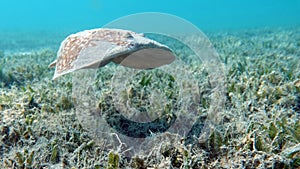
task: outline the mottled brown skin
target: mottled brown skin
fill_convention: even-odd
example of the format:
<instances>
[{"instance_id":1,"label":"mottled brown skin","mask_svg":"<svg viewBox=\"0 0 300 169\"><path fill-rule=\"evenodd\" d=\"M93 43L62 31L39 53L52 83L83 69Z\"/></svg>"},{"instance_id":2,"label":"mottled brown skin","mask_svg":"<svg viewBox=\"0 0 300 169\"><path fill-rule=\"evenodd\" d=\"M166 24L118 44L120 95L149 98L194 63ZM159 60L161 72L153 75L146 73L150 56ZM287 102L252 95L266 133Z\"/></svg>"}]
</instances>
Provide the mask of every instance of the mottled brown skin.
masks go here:
<instances>
[{"instance_id":1,"label":"mottled brown skin","mask_svg":"<svg viewBox=\"0 0 300 169\"><path fill-rule=\"evenodd\" d=\"M130 31L126 30L114 29L104 29L101 28L97 29L88 30L76 33L69 36L62 42L59 50L57 54L57 60L53 61L49 66L50 67L56 66L55 74L53 79L65 74L72 72L78 69L87 68L93 67L98 64L98 66L103 66L111 61L115 61L117 63L124 58L126 58L129 54L138 50L149 48L157 48L172 53L171 49L161 44L150 39L144 38L142 34L140 34ZM116 47L117 49L109 51L112 52L104 56L99 55L100 63L96 61L80 67L74 67L74 62L79 58L80 52L91 47L95 47L98 42L104 42ZM171 57L170 62L172 62L175 57L170 55Z\"/></svg>"},{"instance_id":2,"label":"mottled brown skin","mask_svg":"<svg viewBox=\"0 0 300 169\"><path fill-rule=\"evenodd\" d=\"M82 49L96 45L92 42L99 40L110 42L117 45L124 46L130 45L127 40L125 39L130 38L131 34L136 34L135 32L127 31L119 31L107 29L98 29L94 30L91 30L84 33L85 34L81 33L73 34L67 37L62 43L60 48L58 52L59 54L57 60L53 62L48 66L50 67L57 66L56 70L58 74L64 71L72 68L72 63L77 59L79 54Z\"/></svg>"}]
</instances>

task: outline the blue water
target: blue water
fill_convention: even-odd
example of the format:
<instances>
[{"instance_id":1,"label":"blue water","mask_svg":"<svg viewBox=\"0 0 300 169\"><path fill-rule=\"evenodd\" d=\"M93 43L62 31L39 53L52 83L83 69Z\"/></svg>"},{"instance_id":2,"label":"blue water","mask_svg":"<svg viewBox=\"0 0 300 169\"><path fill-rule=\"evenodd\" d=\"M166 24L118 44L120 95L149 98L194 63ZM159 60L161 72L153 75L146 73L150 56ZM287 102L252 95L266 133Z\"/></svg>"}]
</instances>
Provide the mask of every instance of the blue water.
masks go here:
<instances>
[{"instance_id":1,"label":"blue water","mask_svg":"<svg viewBox=\"0 0 300 169\"><path fill-rule=\"evenodd\" d=\"M288 26L295 26L300 25L300 0L233 0L186 0L182 1L176 0L150 0L146 1L140 0L0 0L0 30L55 30L80 31L78 30L100 27L111 21L120 17L135 13L144 12L160 12L173 14L186 19L192 22L202 30L222 30L246 28L250 28Z\"/></svg>"}]
</instances>

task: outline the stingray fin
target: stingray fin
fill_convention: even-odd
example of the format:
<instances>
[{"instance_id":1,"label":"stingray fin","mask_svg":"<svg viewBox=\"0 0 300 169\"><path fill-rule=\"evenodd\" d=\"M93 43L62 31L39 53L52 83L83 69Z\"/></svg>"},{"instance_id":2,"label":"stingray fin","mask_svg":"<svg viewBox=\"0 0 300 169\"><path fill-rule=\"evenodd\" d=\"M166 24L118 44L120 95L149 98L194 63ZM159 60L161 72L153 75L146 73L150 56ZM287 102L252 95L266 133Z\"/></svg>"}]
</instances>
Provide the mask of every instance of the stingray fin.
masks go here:
<instances>
[{"instance_id":1,"label":"stingray fin","mask_svg":"<svg viewBox=\"0 0 300 169\"><path fill-rule=\"evenodd\" d=\"M56 66L56 64L57 60L55 60L49 64L48 67L48 68L52 68L52 67Z\"/></svg>"},{"instance_id":2,"label":"stingray fin","mask_svg":"<svg viewBox=\"0 0 300 169\"><path fill-rule=\"evenodd\" d=\"M165 49L155 48L146 48L144 49L138 50L132 53L120 56L113 59L113 62L121 65L126 67L138 69L150 69L155 68L172 63L175 59L174 53L170 51Z\"/></svg>"},{"instance_id":3,"label":"stingray fin","mask_svg":"<svg viewBox=\"0 0 300 169\"><path fill-rule=\"evenodd\" d=\"M75 70L85 68L97 68L105 65L109 63L112 59L116 57L118 53L121 53L127 50L125 49L127 48L118 46L110 42L104 41L94 41L92 46L86 48L80 51L80 52L77 59L74 63L73 65Z\"/></svg>"}]
</instances>

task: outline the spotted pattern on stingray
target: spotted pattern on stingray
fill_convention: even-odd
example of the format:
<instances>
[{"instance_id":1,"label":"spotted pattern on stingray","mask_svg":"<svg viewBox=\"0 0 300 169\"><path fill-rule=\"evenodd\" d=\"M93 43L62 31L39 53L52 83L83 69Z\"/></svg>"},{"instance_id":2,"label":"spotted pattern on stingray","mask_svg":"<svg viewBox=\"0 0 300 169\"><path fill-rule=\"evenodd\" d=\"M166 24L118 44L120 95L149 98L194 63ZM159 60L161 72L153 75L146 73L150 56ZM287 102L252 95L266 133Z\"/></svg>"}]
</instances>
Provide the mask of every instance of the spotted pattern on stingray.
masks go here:
<instances>
[{"instance_id":1,"label":"spotted pattern on stingray","mask_svg":"<svg viewBox=\"0 0 300 169\"><path fill-rule=\"evenodd\" d=\"M95 45L94 41L95 42L100 40L110 42L119 46L124 46L129 48L131 44L127 39L131 39L133 34L141 36L143 36L134 32L125 30L103 29L96 29L92 30L88 30L74 34L71 35L66 38L62 43L60 48L58 52L58 56L56 66L56 71L58 74L67 70L71 70L73 67L72 63L78 58L78 56L82 50L88 47L96 46Z\"/></svg>"}]
</instances>

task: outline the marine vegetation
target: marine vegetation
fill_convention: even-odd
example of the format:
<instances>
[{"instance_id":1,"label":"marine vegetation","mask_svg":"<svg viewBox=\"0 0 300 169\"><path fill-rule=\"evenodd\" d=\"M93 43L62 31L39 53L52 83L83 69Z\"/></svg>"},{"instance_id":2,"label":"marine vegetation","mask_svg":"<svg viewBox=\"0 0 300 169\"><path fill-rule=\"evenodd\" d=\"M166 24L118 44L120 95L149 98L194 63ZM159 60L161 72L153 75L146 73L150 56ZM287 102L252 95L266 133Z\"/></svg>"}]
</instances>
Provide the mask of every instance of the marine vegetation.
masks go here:
<instances>
[{"instance_id":1,"label":"marine vegetation","mask_svg":"<svg viewBox=\"0 0 300 169\"><path fill-rule=\"evenodd\" d=\"M127 158L122 151L110 151L103 149L103 144L98 142L93 135L82 126L75 113L75 102L72 96L72 73L52 81L54 70L48 69L48 65L56 56L56 50L51 48L39 49L29 52L6 52L0 53L0 132L2 149L0 149L1 159L0 168L86 168L183 168L283 168L300 168L300 59L300 28L275 28L273 29L258 29L233 32L216 32L208 34L226 69L226 101L224 110L219 113L222 122L216 126L205 141L194 141L192 146L186 146L182 141L172 145L165 142L159 142L153 146L148 156L136 156L132 158ZM141 74L141 79L132 84L132 88L128 89L126 99L131 99L133 105L142 105L140 109L147 108L147 89L144 96L139 95L144 87L151 86L151 80L154 76ZM110 70L114 67L105 66L97 73L99 89L102 93L107 91L112 75ZM209 82L199 78L199 87L203 93L202 98L198 101L201 106L201 111L204 115L207 108L211 106L208 98L209 92ZM200 77L207 77L207 72L199 65L190 69ZM169 86L162 85L155 88L165 88L166 95L171 98L177 93L172 93L172 82ZM170 76L168 80L163 75L164 83L175 81ZM189 54L183 50L175 50L176 54ZM138 101L145 96L145 101Z\"/></svg>"}]
</instances>

